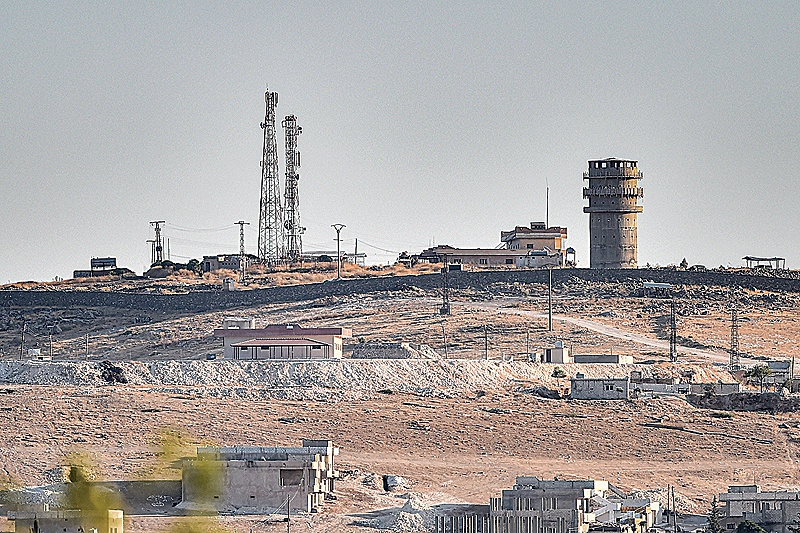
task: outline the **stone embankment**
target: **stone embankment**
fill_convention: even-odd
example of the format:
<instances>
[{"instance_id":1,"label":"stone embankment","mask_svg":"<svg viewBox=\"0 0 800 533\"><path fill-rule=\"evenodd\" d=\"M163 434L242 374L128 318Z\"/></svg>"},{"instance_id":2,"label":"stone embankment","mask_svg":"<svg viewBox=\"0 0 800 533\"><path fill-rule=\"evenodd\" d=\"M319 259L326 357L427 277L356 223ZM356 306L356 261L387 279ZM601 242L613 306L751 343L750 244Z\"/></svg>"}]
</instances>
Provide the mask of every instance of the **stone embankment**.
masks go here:
<instances>
[{"instance_id":1,"label":"stone embankment","mask_svg":"<svg viewBox=\"0 0 800 533\"><path fill-rule=\"evenodd\" d=\"M223 361L91 362L56 362L0 361L0 385L41 385L91 387L112 385L163 390L181 389L197 395L257 396L298 399L351 399L392 392L416 394L423 396L450 396L482 390L527 390L534 393L538 386L561 390L568 385L568 378L580 372L587 377L628 376L633 369L640 371L645 378L686 371L686 364L679 368L650 365L619 365L583 364L561 365L568 377L557 379L552 376L555 365L517 361L507 362L492 360L417 359L353 360L346 359L334 361L281 362L255 361ZM731 380L727 372L705 365L693 365L695 381Z\"/></svg>"}]
</instances>

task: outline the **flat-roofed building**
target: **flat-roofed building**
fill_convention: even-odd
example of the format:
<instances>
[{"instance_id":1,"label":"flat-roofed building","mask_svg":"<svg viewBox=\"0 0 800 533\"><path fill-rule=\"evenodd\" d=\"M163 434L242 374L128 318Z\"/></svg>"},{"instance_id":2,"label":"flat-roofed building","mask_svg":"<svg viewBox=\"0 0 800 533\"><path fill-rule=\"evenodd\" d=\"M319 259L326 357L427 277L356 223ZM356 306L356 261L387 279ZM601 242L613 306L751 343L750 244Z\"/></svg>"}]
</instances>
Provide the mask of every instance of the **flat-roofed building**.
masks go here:
<instances>
[{"instance_id":1,"label":"flat-roofed building","mask_svg":"<svg viewBox=\"0 0 800 533\"><path fill-rule=\"evenodd\" d=\"M565 244L567 237L567 228L558 226L548 227L545 222L531 222L530 227L518 226L510 231L501 231L501 242L505 244L505 248L509 250L536 251L545 251L552 252L558 255L560 259L559 264L563 264L566 251Z\"/></svg>"},{"instance_id":2,"label":"flat-roofed building","mask_svg":"<svg viewBox=\"0 0 800 533\"><path fill-rule=\"evenodd\" d=\"M769 533L791 533L789 526L794 528L800 525L800 492L794 491L779 491L761 492L759 485L739 485L729 487L728 492L719 494L719 502L724 505L720 524L728 531L736 530L739 524L746 520L757 523Z\"/></svg>"},{"instance_id":3,"label":"flat-roofed building","mask_svg":"<svg viewBox=\"0 0 800 533\"><path fill-rule=\"evenodd\" d=\"M589 378L577 377L571 379L571 388L570 397L573 399L586 400L622 400L630 398L630 378Z\"/></svg>"},{"instance_id":4,"label":"flat-roofed building","mask_svg":"<svg viewBox=\"0 0 800 533\"><path fill-rule=\"evenodd\" d=\"M222 339L225 358L234 359L238 358L247 359L279 359L278 355L282 353L287 355L286 359L300 359L301 357L289 357L290 352L299 354L306 351L311 354L321 355L327 352L327 357L307 357L311 359L323 358L328 359L337 359L342 357L343 349L343 338L352 337L352 329L337 327L303 327L297 324L278 324L260 328L255 327L255 321L247 318L228 318L223 321L223 327L214 330L213 335ZM250 357L263 353L266 357ZM241 344L249 341L255 341L249 344Z\"/></svg>"},{"instance_id":5,"label":"flat-roofed building","mask_svg":"<svg viewBox=\"0 0 800 533\"><path fill-rule=\"evenodd\" d=\"M285 514L288 501L289 512L317 512L326 498L334 493L334 480L340 475L334 468L334 457L340 452L329 440L302 440L302 447L260 447L256 446L210 447L197 448L197 457L184 459L182 466L182 500L178 508L187 510L247 514L273 513L280 509Z\"/></svg>"},{"instance_id":6,"label":"flat-roofed building","mask_svg":"<svg viewBox=\"0 0 800 533\"><path fill-rule=\"evenodd\" d=\"M295 360L328 359L333 358L332 345L306 338L274 338L272 339L251 339L231 344L234 360Z\"/></svg>"}]
</instances>

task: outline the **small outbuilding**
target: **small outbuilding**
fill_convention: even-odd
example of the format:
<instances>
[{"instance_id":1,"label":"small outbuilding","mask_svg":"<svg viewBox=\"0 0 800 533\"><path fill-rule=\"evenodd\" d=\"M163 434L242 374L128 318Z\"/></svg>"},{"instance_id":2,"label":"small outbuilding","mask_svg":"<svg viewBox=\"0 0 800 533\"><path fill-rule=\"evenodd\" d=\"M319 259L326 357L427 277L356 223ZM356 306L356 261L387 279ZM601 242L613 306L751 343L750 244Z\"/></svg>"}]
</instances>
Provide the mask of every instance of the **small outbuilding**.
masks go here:
<instances>
[{"instance_id":1,"label":"small outbuilding","mask_svg":"<svg viewBox=\"0 0 800 533\"><path fill-rule=\"evenodd\" d=\"M587 400L624 400L630 398L630 377L618 378L589 378L577 376L571 379L571 391L570 396L572 399Z\"/></svg>"}]
</instances>

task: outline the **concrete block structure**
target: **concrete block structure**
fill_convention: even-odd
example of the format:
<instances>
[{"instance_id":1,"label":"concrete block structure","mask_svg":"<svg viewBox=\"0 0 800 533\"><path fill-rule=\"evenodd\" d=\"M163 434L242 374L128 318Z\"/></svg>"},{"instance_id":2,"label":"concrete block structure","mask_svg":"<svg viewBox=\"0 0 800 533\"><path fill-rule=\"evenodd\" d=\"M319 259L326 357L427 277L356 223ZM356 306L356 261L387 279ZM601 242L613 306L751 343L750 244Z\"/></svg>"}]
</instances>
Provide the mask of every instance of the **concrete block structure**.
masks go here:
<instances>
[{"instance_id":1,"label":"concrete block structure","mask_svg":"<svg viewBox=\"0 0 800 533\"><path fill-rule=\"evenodd\" d=\"M461 516L446 515L435 518L435 533L587 533L591 531L613 531L629 533L643 533L657 523L661 510L659 504L648 499L629 498L606 481L592 480L542 480L533 476L520 476L512 489L504 490L500 498L491 498L488 508L474 507Z\"/></svg>"},{"instance_id":2,"label":"concrete block structure","mask_svg":"<svg viewBox=\"0 0 800 533\"><path fill-rule=\"evenodd\" d=\"M210 447L198 448L196 458L184 459L182 467L182 500L178 507L185 510L249 514L270 513L282 509L285 514L287 503L290 513L318 511L327 496L332 495L334 490L334 480L338 478L338 473L334 468L334 458L339 452L329 440L302 440L302 447Z\"/></svg>"},{"instance_id":3,"label":"concrete block structure","mask_svg":"<svg viewBox=\"0 0 800 533\"><path fill-rule=\"evenodd\" d=\"M584 208L584 212L589 214L590 252L590 269L613 269L638 268L637 243L637 215L642 212L642 206L638 205L638 199L643 197L643 190L637 183L644 176L638 171L638 161L609 158L588 161L589 169L582 176L588 181L588 186L583 189L583 197L589 200L589 205Z\"/></svg>"},{"instance_id":4,"label":"concrete block structure","mask_svg":"<svg viewBox=\"0 0 800 533\"><path fill-rule=\"evenodd\" d=\"M783 491L761 492L759 485L745 485L741 486L730 486L727 493L719 493L719 501L723 506L721 525L728 531L734 531L742 521L748 520L757 523L769 533L791 533L787 526L795 527L800 526L800 492L792 491Z\"/></svg>"},{"instance_id":5,"label":"concrete block structure","mask_svg":"<svg viewBox=\"0 0 800 533\"><path fill-rule=\"evenodd\" d=\"M594 364L633 364L633 357L629 355L613 354L573 354L573 362L577 363Z\"/></svg>"},{"instance_id":6,"label":"concrete block structure","mask_svg":"<svg viewBox=\"0 0 800 533\"><path fill-rule=\"evenodd\" d=\"M291 360L338 359L342 357L343 349L343 338L352 337L352 331L348 328L305 328L295 324L286 324L270 325L264 328L255 328L255 320L248 318L228 318L223 321L222 328L215 329L212 335L223 339L224 357L228 359L259 360Z\"/></svg>"},{"instance_id":7,"label":"concrete block structure","mask_svg":"<svg viewBox=\"0 0 800 533\"><path fill-rule=\"evenodd\" d=\"M61 532L106 533L124 533L124 520L123 511L119 510L96 511L68 510L51 511L11 511L8 516L10 520L14 521L14 531L19 533L42 532L40 533Z\"/></svg>"},{"instance_id":8,"label":"concrete block structure","mask_svg":"<svg viewBox=\"0 0 800 533\"><path fill-rule=\"evenodd\" d=\"M556 341L555 346L551 348L546 348L542 356L542 362L546 363L567 364L573 363L573 359L570 353L570 348L564 345L563 341Z\"/></svg>"},{"instance_id":9,"label":"concrete block structure","mask_svg":"<svg viewBox=\"0 0 800 533\"><path fill-rule=\"evenodd\" d=\"M629 399L631 390L630 381L630 377L620 378L594 378L576 377L571 379L571 391L570 396L572 399L587 400L620 400Z\"/></svg>"},{"instance_id":10,"label":"concrete block structure","mask_svg":"<svg viewBox=\"0 0 800 533\"><path fill-rule=\"evenodd\" d=\"M542 260L535 257L558 257L557 266L564 266L566 259L566 250L567 228L558 226L550 227L544 222L531 222L530 227L518 226L510 231L501 231L501 240L507 250L518 250L528 252L524 259L517 261L517 267L526 267L547 266L541 264Z\"/></svg>"}]
</instances>

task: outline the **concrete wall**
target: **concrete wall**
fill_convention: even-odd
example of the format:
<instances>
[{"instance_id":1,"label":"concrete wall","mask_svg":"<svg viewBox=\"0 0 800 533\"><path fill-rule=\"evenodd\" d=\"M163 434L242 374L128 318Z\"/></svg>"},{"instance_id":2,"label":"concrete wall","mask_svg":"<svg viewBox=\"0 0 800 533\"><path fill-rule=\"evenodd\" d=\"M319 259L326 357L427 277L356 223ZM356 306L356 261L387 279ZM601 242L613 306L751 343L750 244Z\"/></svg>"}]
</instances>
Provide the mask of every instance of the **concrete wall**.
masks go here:
<instances>
[{"instance_id":1,"label":"concrete wall","mask_svg":"<svg viewBox=\"0 0 800 533\"><path fill-rule=\"evenodd\" d=\"M19 290L0 290L0 307L37 306L60 308L103 306L158 311L177 311L194 312L242 308L257 305L302 301L355 294L402 290L410 286L428 290L441 288L442 278L438 273L414 276L392 276L290 286L244 291L199 291L182 294L154 294L90 291L67 292L46 290L23 291ZM556 269L552 271L554 285L575 279L593 282L631 282L652 281L662 283L725 286L736 285L748 289L800 292L800 273L790 272L784 277L708 271L704 272L638 269L623 270ZM547 283L548 272L544 270L515 270L449 272L450 287L456 289L463 288L484 289L495 283Z\"/></svg>"}]
</instances>

